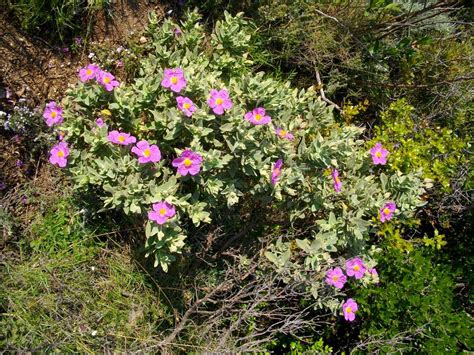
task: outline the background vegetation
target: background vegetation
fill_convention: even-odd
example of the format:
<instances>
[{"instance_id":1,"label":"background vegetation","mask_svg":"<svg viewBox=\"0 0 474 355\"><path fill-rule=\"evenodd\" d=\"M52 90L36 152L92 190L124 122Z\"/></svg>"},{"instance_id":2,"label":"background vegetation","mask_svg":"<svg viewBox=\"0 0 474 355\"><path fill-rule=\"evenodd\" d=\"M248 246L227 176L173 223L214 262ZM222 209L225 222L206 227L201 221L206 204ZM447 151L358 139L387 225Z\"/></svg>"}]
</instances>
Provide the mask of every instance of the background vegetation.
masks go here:
<instances>
[{"instance_id":1,"label":"background vegetation","mask_svg":"<svg viewBox=\"0 0 474 355\"><path fill-rule=\"evenodd\" d=\"M255 340L254 349L290 352L394 351L445 352L472 351L472 206L472 111L473 87L472 8L467 1L393 1L389 0L359 1L244 1L198 0L168 5L178 17L188 8L199 8L210 33L226 10L233 14L243 10L252 37L245 49L253 62L251 70L264 70L275 80L289 80L300 89L311 85L334 111L336 123L343 127L353 124L366 128L364 137L367 150L379 141L391 152L387 170L393 174L419 171L425 181L426 193L421 197L428 203L406 221L389 223L369 237L381 282L348 289L347 296L357 299L361 309L356 322L350 324L315 305L312 295L302 291L304 282L274 274L272 265L260 255L275 239L288 237L288 224L275 224L285 219L275 210L270 218L249 218L249 201L238 210L249 226L238 230L239 217L229 220L216 218L215 228L188 227L193 239L166 275L144 259L143 240L136 222L117 212L92 215L98 203L95 194L77 196L69 188L69 179L54 172L40 173L33 167L52 139L40 123L40 113L17 108L2 116L2 137L14 142L28 166L16 166L17 153L5 150L3 155L0 223L3 227L0 302L1 349L16 351L155 351L164 347L177 351L202 351L210 348L249 350L242 345ZM61 1L54 2L10 1L4 4L26 31L46 30L46 37L55 40L73 36L94 11L110 8L109 2ZM136 40L121 53L94 47L102 67L113 69L114 60L123 60L126 68L123 79L133 80L151 49ZM280 324L271 334L261 332L274 323ZM289 321L297 314L297 326ZM144 34L150 41L153 31Z\"/></svg>"}]
</instances>

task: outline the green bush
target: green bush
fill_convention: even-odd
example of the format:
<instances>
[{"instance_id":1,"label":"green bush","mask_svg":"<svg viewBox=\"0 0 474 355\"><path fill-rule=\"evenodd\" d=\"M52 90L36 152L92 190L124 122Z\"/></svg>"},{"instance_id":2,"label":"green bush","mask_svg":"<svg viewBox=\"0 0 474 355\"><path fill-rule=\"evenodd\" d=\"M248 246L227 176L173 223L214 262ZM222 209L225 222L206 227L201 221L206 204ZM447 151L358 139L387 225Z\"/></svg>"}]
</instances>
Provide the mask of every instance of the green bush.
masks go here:
<instances>
[{"instance_id":1,"label":"green bush","mask_svg":"<svg viewBox=\"0 0 474 355\"><path fill-rule=\"evenodd\" d=\"M148 57L142 59L138 76L132 84L119 86L111 94L95 83L80 84L63 99L65 123L59 127L66 133L65 139L72 147L68 168L77 189L97 191L106 209L118 209L142 219L153 203L165 200L177 207L177 217L161 226L151 221L146 222L147 250L164 270L184 246L185 233L182 226L192 223L198 226L225 210L235 208L235 213L240 213L239 208L253 205L271 214L283 209L292 223L310 223L306 234L311 238L298 240L298 247L306 257L303 263L319 270L318 263L330 260L329 253L352 247L354 253L363 252L370 233L378 228L377 213L387 200L396 200L398 208L397 219L409 219L416 207L423 205L419 198L423 190L416 173L387 175L377 169L371 174L372 164L360 136L363 130L354 126L339 127L334 121L331 111L317 96L313 88L306 90L292 89L289 84L252 71L252 61L248 58L247 45L251 40L252 29L241 15L233 17L227 14L224 21L217 22L214 33L207 39L196 14L192 13L180 27L168 19L159 29L156 18L152 17L148 33L151 38ZM107 131L120 129L159 145L163 159L157 164L140 164L127 148L111 144L107 138ZM164 68L182 67L188 82L185 94L193 99L198 109L190 119L177 109L174 95L160 86ZM186 148L198 152L203 157L202 170L194 177L181 177L170 165L171 160ZM212 88L228 88L234 106L223 115L213 115L205 102ZM253 126L244 119L244 113L262 105L272 117L274 125ZM266 254L280 268L291 262L290 241L278 244L277 250ZM338 168L345 186L340 194L335 193L330 170ZM270 181L273 166L278 159L283 159L284 165L279 181L274 187ZM293 141L282 139L275 133L276 126L291 131L296 137ZM108 109L112 115L105 118L106 125L99 129L94 121L103 109ZM182 29L181 36L173 33L178 26Z\"/></svg>"},{"instance_id":2,"label":"green bush","mask_svg":"<svg viewBox=\"0 0 474 355\"><path fill-rule=\"evenodd\" d=\"M355 290L355 296L361 306L361 313L362 321L360 333L360 342L356 349L372 352L379 351L386 353L403 351L430 353L440 353L457 352L465 350L472 351L474 346L472 335L474 323L471 318L464 310L456 296L457 282L458 276L448 264L439 264L431 252L424 250L416 250L408 254L389 248L377 257L379 272L381 276L379 285L368 288L362 288Z\"/></svg>"},{"instance_id":3,"label":"green bush","mask_svg":"<svg viewBox=\"0 0 474 355\"><path fill-rule=\"evenodd\" d=\"M424 177L436 183L436 188L441 188L446 192L451 192L451 182L457 175L461 167L467 165L469 161L467 154L470 147L469 141L458 136L452 129L439 127L432 128L415 115L415 108L403 99L392 102L387 109L381 113L381 124L375 127L375 134L371 144L381 141L391 153L388 165L394 170L406 173L415 170L422 169Z\"/></svg>"}]
</instances>

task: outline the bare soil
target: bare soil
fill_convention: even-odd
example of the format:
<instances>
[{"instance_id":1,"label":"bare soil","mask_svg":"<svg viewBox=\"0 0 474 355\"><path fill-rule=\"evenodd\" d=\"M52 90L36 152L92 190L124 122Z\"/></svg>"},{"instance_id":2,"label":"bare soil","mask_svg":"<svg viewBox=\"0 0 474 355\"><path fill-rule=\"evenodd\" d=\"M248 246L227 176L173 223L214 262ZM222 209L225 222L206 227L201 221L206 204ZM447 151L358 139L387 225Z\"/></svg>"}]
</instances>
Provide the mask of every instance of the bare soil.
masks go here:
<instances>
[{"instance_id":1,"label":"bare soil","mask_svg":"<svg viewBox=\"0 0 474 355\"><path fill-rule=\"evenodd\" d=\"M0 87L4 93L7 88L13 100L25 97L32 106L40 105L47 100L60 99L66 89L76 75L78 68L88 62L88 51L84 50L77 54L63 53L62 48L54 47L39 37L24 32L16 26L14 21L5 13L0 13ZM160 15L164 15L164 5L142 1L119 0L114 2L110 11L102 11L97 13L90 24L84 23L85 28L90 27L89 42L103 43L105 45L122 44L131 34L141 32L147 24L149 12L155 11Z\"/></svg>"}]
</instances>

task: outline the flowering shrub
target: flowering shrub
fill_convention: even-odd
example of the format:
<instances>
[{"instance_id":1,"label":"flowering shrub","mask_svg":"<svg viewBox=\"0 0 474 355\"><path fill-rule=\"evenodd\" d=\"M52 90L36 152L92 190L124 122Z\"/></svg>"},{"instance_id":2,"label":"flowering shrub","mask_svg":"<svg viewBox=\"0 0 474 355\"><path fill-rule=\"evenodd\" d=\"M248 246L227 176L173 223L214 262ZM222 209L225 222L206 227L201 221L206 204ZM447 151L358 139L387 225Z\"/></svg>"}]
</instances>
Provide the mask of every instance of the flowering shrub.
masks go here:
<instances>
[{"instance_id":1,"label":"flowering shrub","mask_svg":"<svg viewBox=\"0 0 474 355\"><path fill-rule=\"evenodd\" d=\"M458 175L461 166L468 165L468 153L470 146L469 141L457 132L444 127L430 128L426 122L415 114L415 109L404 98L391 103L389 107L381 113L382 124L375 128L375 147L382 142L392 155L388 158L391 170L398 170L405 173L414 169L422 169L424 177L434 180L440 189L447 192L451 191L450 182ZM385 155L383 149L378 151L382 154L381 159Z\"/></svg>"},{"instance_id":2,"label":"flowering shrub","mask_svg":"<svg viewBox=\"0 0 474 355\"><path fill-rule=\"evenodd\" d=\"M90 79L68 92L61 106L64 119L61 128L69 145L61 158L67 158L67 168L74 180L76 188L98 187L105 208L121 208L125 213L148 219L145 227L147 251L165 271L184 245L185 233L181 227L188 218L197 226L211 222L214 213L243 201L252 201L254 205L285 212L293 226L308 225L303 238L279 239L265 254L276 268L298 273L307 268L321 270L320 262L331 263L330 253L350 248L355 253L363 252L370 233L380 226L379 210L394 200L398 208L383 218L407 219L421 203L418 197L424 191L416 174L385 174L382 166L374 166L360 136L362 129L354 126L339 127L333 120L331 110L316 95L314 88L298 91L286 83L267 77L263 72L253 73L246 51L251 37L246 21L240 16L233 17L226 15L225 21L218 22L207 48L204 44L204 33L197 14L191 13L180 27L180 36L175 35L176 24L168 19L158 31L156 18L152 16L149 29L149 56L143 60L134 83L115 85L113 76L98 75L98 84Z\"/></svg>"}]
</instances>

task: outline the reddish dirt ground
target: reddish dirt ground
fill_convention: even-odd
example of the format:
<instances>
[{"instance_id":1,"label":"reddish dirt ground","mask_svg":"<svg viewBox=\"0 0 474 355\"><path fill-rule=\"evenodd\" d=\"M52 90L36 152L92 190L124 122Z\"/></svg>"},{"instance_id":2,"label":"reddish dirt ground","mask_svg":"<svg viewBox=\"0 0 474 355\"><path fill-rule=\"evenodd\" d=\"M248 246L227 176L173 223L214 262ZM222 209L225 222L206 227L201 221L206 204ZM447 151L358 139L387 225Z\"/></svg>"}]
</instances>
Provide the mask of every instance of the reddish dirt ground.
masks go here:
<instances>
[{"instance_id":1,"label":"reddish dirt ground","mask_svg":"<svg viewBox=\"0 0 474 355\"><path fill-rule=\"evenodd\" d=\"M13 99L25 98L32 106L41 105L46 100L60 98L76 73L77 69L88 61L86 49L77 54L63 53L60 48L52 46L42 39L33 35L25 33L15 25L14 21L5 14L0 12L0 86L9 90ZM160 15L164 15L164 6L146 1L133 1L122 0L113 2L113 6L109 12L100 12L95 15L88 41L92 43L101 43L105 45L123 44L132 33L140 33L147 24L149 12L155 11Z\"/></svg>"}]
</instances>

